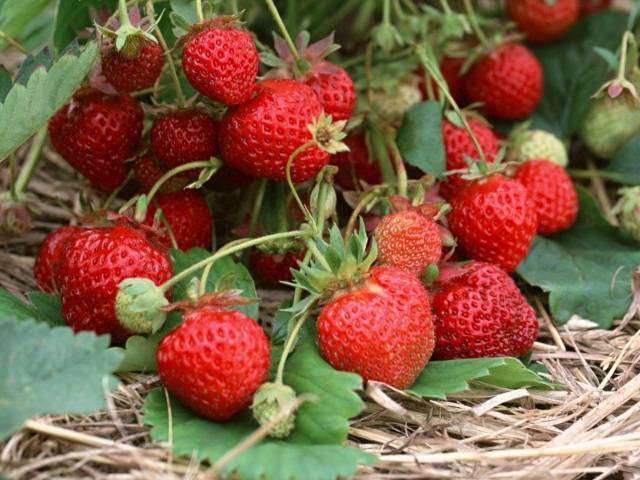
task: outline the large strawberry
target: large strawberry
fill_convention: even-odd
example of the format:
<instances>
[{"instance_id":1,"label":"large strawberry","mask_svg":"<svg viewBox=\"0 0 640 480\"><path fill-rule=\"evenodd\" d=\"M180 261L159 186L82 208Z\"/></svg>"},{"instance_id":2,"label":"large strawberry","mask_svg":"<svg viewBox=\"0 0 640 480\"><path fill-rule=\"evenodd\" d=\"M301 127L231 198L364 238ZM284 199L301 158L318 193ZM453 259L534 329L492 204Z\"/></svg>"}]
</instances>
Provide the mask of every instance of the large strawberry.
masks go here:
<instances>
[{"instance_id":1,"label":"large strawberry","mask_svg":"<svg viewBox=\"0 0 640 480\"><path fill-rule=\"evenodd\" d=\"M483 179L477 180L459 192L452 202L452 209L448 216L449 226L462 249L473 259L494 263L509 272L515 269L527 253L537 229L538 222L535 206L524 186L515 180L509 179L499 174L495 174Z\"/></svg>"},{"instance_id":2,"label":"large strawberry","mask_svg":"<svg viewBox=\"0 0 640 480\"><path fill-rule=\"evenodd\" d=\"M39 288L46 292L51 293L57 290L55 279L55 273L62 258L62 253L68 241L75 235L81 231L81 227L71 226L61 226L50 232L43 241L36 256L34 267L34 275Z\"/></svg>"},{"instance_id":3,"label":"large strawberry","mask_svg":"<svg viewBox=\"0 0 640 480\"><path fill-rule=\"evenodd\" d=\"M222 156L225 162L231 166L250 176L281 180L286 180L286 165L290 155L298 148L313 138L308 126L322 114L322 106L315 92L309 87L294 80L286 79L260 81L255 88L256 95L249 101L237 107L230 109L220 124L220 143ZM291 172L293 181L300 182L313 178L329 160L329 154L314 145L299 153L293 162Z\"/></svg>"},{"instance_id":4,"label":"large strawberry","mask_svg":"<svg viewBox=\"0 0 640 480\"><path fill-rule=\"evenodd\" d=\"M159 285L171 278L172 272L171 262L165 250L149 240L144 231L125 223L119 223L109 227L86 229L72 237L66 245L55 278L61 294L62 312L66 322L75 331L89 330L101 334L110 333L114 344L121 344L133 333L123 326L116 315L115 300L119 285L123 280L132 277L146 278Z\"/></svg>"},{"instance_id":5,"label":"large strawberry","mask_svg":"<svg viewBox=\"0 0 640 480\"><path fill-rule=\"evenodd\" d=\"M112 191L123 182L129 169L126 160L134 154L140 140L142 129L143 112L139 103L128 95L117 95L111 96L92 89L84 89L77 92L71 101L55 113L48 125L51 143L59 154L72 166L91 181L93 185L105 191Z\"/></svg>"},{"instance_id":6,"label":"large strawberry","mask_svg":"<svg viewBox=\"0 0 640 480\"><path fill-rule=\"evenodd\" d=\"M548 42L562 37L577 20L580 6L579 0L507 0L507 11L510 17L517 25L518 29L524 33L529 41L539 43Z\"/></svg>"},{"instance_id":7,"label":"large strawberry","mask_svg":"<svg viewBox=\"0 0 640 480\"><path fill-rule=\"evenodd\" d=\"M184 404L203 417L222 422L250 405L255 391L267 380L270 362L269 343L265 334L255 321L239 311L227 310L213 306L204 306L191 311L186 314L182 323L162 340L157 351L157 364L161 381L167 390Z\"/></svg>"},{"instance_id":8,"label":"large strawberry","mask_svg":"<svg viewBox=\"0 0 640 480\"><path fill-rule=\"evenodd\" d=\"M152 225L157 208L161 209L167 225L160 221L160 227L164 226L170 230L176 241L178 248L185 251L195 247L207 249L211 248L213 227L212 214L207 203L201 194L192 189L187 189L168 194L160 194L149 204L145 221L146 225ZM169 237L165 235L163 240L166 245L170 245Z\"/></svg>"},{"instance_id":9,"label":"large strawberry","mask_svg":"<svg viewBox=\"0 0 640 480\"><path fill-rule=\"evenodd\" d=\"M545 159L529 160L517 168L514 178L524 185L534 203L538 218L538 234L549 235L568 228L575 222L578 210L578 204L577 195L570 177L562 167Z\"/></svg>"},{"instance_id":10,"label":"large strawberry","mask_svg":"<svg viewBox=\"0 0 640 480\"><path fill-rule=\"evenodd\" d=\"M195 109L183 109L170 112L154 120L151 132L151 150L160 161L170 169L190 162L207 160L216 154L217 146L217 128L215 122L207 115ZM182 173L184 177L197 175L198 169Z\"/></svg>"},{"instance_id":11,"label":"large strawberry","mask_svg":"<svg viewBox=\"0 0 640 480\"><path fill-rule=\"evenodd\" d=\"M383 216L375 231L375 236L379 251L379 262L384 265L388 265L402 269L420 277L428 266L439 262L442 251L441 230L433 219L416 208L410 208Z\"/></svg>"},{"instance_id":12,"label":"large strawberry","mask_svg":"<svg viewBox=\"0 0 640 480\"><path fill-rule=\"evenodd\" d=\"M529 351L538 334L538 324L535 313L511 278L502 270L494 265L482 262L473 262L465 268L462 273L445 283L432 297L436 338L434 358L443 359L470 358L505 356L522 356Z\"/></svg>"},{"instance_id":13,"label":"large strawberry","mask_svg":"<svg viewBox=\"0 0 640 480\"><path fill-rule=\"evenodd\" d=\"M141 187L142 191L147 192L152 189L155 184L168 172L168 169L156 159L152 153L149 152L137 158L133 165L133 171L136 179ZM159 191L161 193L172 193L180 190L185 187L188 181L185 177L178 175L171 177L162 184Z\"/></svg>"},{"instance_id":14,"label":"large strawberry","mask_svg":"<svg viewBox=\"0 0 640 480\"><path fill-rule=\"evenodd\" d=\"M480 158L473 141L465 128L457 125L444 118L442 125L442 134L446 157L446 170L459 170L468 168L468 159L479 160ZM497 136L489 126L475 119L469 119L468 124L485 156L487 163L493 163L499 148ZM467 184L460 174L451 174L440 185L440 193L446 200L451 200L461 188Z\"/></svg>"},{"instance_id":15,"label":"large strawberry","mask_svg":"<svg viewBox=\"0 0 640 480\"><path fill-rule=\"evenodd\" d=\"M197 91L215 101L228 105L236 105L246 102L252 96L259 63L258 53L250 33L243 29L237 27L232 19L220 17L211 21L196 25L187 38L182 55L182 66L188 80Z\"/></svg>"},{"instance_id":16,"label":"large strawberry","mask_svg":"<svg viewBox=\"0 0 640 480\"><path fill-rule=\"evenodd\" d=\"M128 37L123 48L119 51L113 46L108 47L106 51L102 53L101 64L102 72L109 83L119 92L128 93L152 87L160 75L164 64L164 57L162 48L158 43L142 35L133 35Z\"/></svg>"},{"instance_id":17,"label":"large strawberry","mask_svg":"<svg viewBox=\"0 0 640 480\"><path fill-rule=\"evenodd\" d=\"M376 185L382 182L382 176L379 164L375 160L370 157L369 152L364 135L351 133L344 139L344 143L349 147L348 151L337 153L331 157L331 164L337 166L339 170L335 176L336 183L345 190L358 190L361 186L360 182L363 181L369 185Z\"/></svg>"},{"instance_id":18,"label":"large strawberry","mask_svg":"<svg viewBox=\"0 0 640 480\"><path fill-rule=\"evenodd\" d=\"M535 57L525 46L515 43L503 43L487 54L477 60L463 79L463 87L466 98L471 103L479 102L483 104L482 109L486 115L501 119L512 120L526 117L535 109L542 95L543 83L543 74L541 66Z\"/></svg>"}]
</instances>

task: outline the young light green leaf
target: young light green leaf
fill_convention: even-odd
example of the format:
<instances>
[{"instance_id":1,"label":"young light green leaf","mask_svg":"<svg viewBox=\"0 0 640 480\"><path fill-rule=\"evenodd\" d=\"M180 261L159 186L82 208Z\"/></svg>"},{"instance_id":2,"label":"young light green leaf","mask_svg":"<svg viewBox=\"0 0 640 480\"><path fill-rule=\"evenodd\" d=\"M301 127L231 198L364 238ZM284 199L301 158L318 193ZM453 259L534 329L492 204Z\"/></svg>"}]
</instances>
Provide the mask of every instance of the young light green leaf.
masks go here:
<instances>
[{"instance_id":1,"label":"young light green leaf","mask_svg":"<svg viewBox=\"0 0 640 480\"><path fill-rule=\"evenodd\" d=\"M108 350L109 337L86 332L76 334L68 327L52 327L30 320L19 321L14 319L1 318L0 323L0 417L0 441L22 426L23 422L32 416L53 413L88 413L104 407L106 393L117 385L116 379L111 375L121 360L121 354Z\"/></svg>"},{"instance_id":2,"label":"young light green leaf","mask_svg":"<svg viewBox=\"0 0 640 480\"><path fill-rule=\"evenodd\" d=\"M445 170L445 159L441 128L442 120L442 111L438 102L432 101L426 101L413 106L405 115L397 139L397 144L404 159L408 163L426 173L439 177Z\"/></svg>"},{"instance_id":3,"label":"young light green leaf","mask_svg":"<svg viewBox=\"0 0 640 480\"><path fill-rule=\"evenodd\" d=\"M54 64L48 72L43 68L36 69L31 75L26 86L17 84L12 87L5 100L0 106L0 160L4 159L44 125L48 120L71 96L89 71L97 55L97 46L95 42L90 42L78 58L71 55L65 55Z\"/></svg>"}]
</instances>

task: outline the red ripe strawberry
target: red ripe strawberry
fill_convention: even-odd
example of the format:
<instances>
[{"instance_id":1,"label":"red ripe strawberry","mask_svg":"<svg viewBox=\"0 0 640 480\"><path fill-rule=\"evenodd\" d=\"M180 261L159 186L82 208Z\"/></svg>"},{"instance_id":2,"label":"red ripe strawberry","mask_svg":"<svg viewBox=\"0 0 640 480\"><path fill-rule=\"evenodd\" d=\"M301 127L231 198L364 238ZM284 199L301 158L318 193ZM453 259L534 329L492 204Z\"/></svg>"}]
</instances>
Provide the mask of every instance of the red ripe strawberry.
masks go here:
<instances>
[{"instance_id":1,"label":"red ripe strawberry","mask_svg":"<svg viewBox=\"0 0 640 480\"><path fill-rule=\"evenodd\" d=\"M93 185L105 191L112 191L123 182L129 169L126 160L134 154L140 140L142 129L143 112L139 103L128 95L116 95L112 96L90 89L83 89L75 94L72 100L55 113L48 125L51 143L59 154L73 167L90 180Z\"/></svg>"},{"instance_id":2,"label":"red ripe strawberry","mask_svg":"<svg viewBox=\"0 0 640 480\"><path fill-rule=\"evenodd\" d=\"M382 176L379 164L370 158L364 135L360 134L350 134L344 139L344 143L349 147L349 151L339 152L331 157L331 164L337 166L339 170L335 176L336 183L345 190L356 190L360 188L360 179L370 185L376 185L382 183Z\"/></svg>"},{"instance_id":3,"label":"red ripe strawberry","mask_svg":"<svg viewBox=\"0 0 640 480\"><path fill-rule=\"evenodd\" d=\"M274 284L278 284L284 281L292 281L291 269L298 268L298 261L302 260L305 255L301 252L288 251L284 252L265 252L257 249L251 252L250 262L251 270L257 278L267 283Z\"/></svg>"},{"instance_id":4,"label":"red ripe strawberry","mask_svg":"<svg viewBox=\"0 0 640 480\"><path fill-rule=\"evenodd\" d=\"M471 258L496 264L508 272L513 271L527 254L537 227L537 217L534 204L525 188L516 181L497 174L484 179L475 181L459 192L452 202L452 210L448 216L449 226L458 243Z\"/></svg>"},{"instance_id":5,"label":"red ripe strawberry","mask_svg":"<svg viewBox=\"0 0 640 480\"><path fill-rule=\"evenodd\" d=\"M443 141L445 149L447 170L456 170L468 168L465 156L478 161L479 156L472 140L465 128L457 126L445 118L442 124ZM498 138L491 128L478 120L470 119L468 123L485 155L487 162L492 164L499 149ZM440 184L440 194L450 201L456 193L468 183L463 179L461 174L453 174Z\"/></svg>"},{"instance_id":6,"label":"red ripe strawberry","mask_svg":"<svg viewBox=\"0 0 640 480\"><path fill-rule=\"evenodd\" d=\"M448 86L450 93L458 105L465 105L464 93L462 87L462 77L461 72L464 62L464 58L452 57L444 57L440 64L440 70ZM427 91L424 80L425 73L423 67L419 67L416 73L420 78L419 87L423 94L423 98L427 98ZM436 83L432 79L430 81L436 98L439 98L438 88Z\"/></svg>"},{"instance_id":7,"label":"red ripe strawberry","mask_svg":"<svg viewBox=\"0 0 640 480\"><path fill-rule=\"evenodd\" d=\"M39 288L43 291L50 293L56 292L57 290L55 279L55 273L61 260L64 248L69 240L76 234L81 231L81 227L69 226L61 226L50 232L45 238L39 250L35 260L34 269L34 275Z\"/></svg>"},{"instance_id":8,"label":"red ripe strawberry","mask_svg":"<svg viewBox=\"0 0 640 480\"><path fill-rule=\"evenodd\" d=\"M140 184L144 192L148 192L167 171L168 171L151 153L147 153L135 160L133 165L133 169L136 179ZM184 177L178 176L173 176L163 183L159 191L161 193L172 193L180 190L186 186L187 181Z\"/></svg>"},{"instance_id":9,"label":"red ripe strawberry","mask_svg":"<svg viewBox=\"0 0 640 480\"><path fill-rule=\"evenodd\" d=\"M323 307L317 321L317 339L320 352L325 360L336 369L358 373L365 381L373 380L384 382L397 388L403 389L411 385L431 356L435 342L428 295L421 283L416 277L409 273L394 267L382 266L372 268L361 282L347 291L338 294Z\"/></svg>"},{"instance_id":10,"label":"red ripe strawberry","mask_svg":"<svg viewBox=\"0 0 640 480\"><path fill-rule=\"evenodd\" d=\"M408 209L383 216L375 231L375 236L379 251L378 261L382 264L400 268L420 278L426 267L433 263L438 263L441 257L442 249L442 242L440 229L434 220L428 216L421 213L416 209Z\"/></svg>"},{"instance_id":11,"label":"red ripe strawberry","mask_svg":"<svg viewBox=\"0 0 640 480\"><path fill-rule=\"evenodd\" d=\"M182 66L186 76L192 86L199 92L214 101L229 105L236 105L246 102L252 96L259 63L258 53L249 32L232 26L229 22L217 20L197 26L196 32L189 35L182 54Z\"/></svg>"},{"instance_id":12,"label":"red ripe strawberry","mask_svg":"<svg viewBox=\"0 0 640 480\"><path fill-rule=\"evenodd\" d=\"M192 189L185 189L174 193L158 195L148 207L145 224L152 225L154 220L155 213L158 207L162 210L163 214L179 248L185 251L195 247L207 249L211 248L213 227L212 214L207 203L201 194ZM171 244L168 236L164 236L163 240L167 246Z\"/></svg>"},{"instance_id":13,"label":"red ripe strawberry","mask_svg":"<svg viewBox=\"0 0 640 480\"><path fill-rule=\"evenodd\" d=\"M310 87L290 79L277 79L260 82L255 89L256 94L252 99L240 106L230 109L220 124L220 141L222 157L230 166L250 176L282 181L286 179L286 165L289 157L298 147L311 140L312 136L307 126L322 113L322 106L316 94ZM293 162L291 173L294 182L301 182L314 177L329 160L329 154L315 146L311 146L300 153Z\"/></svg>"},{"instance_id":14,"label":"red ripe strawberry","mask_svg":"<svg viewBox=\"0 0 640 480\"><path fill-rule=\"evenodd\" d=\"M115 309L115 299L119 285L124 279L132 277L141 277L149 279L159 285L171 278L172 270L170 259L164 249L157 246L149 240L143 231L124 224L117 224L111 227L86 229L72 237L67 244L55 278L61 294L62 312L66 322L76 332L86 330L93 331L98 334L111 334L113 344L122 344L131 334L117 319Z\"/></svg>"},{"instance_id":15,"label":"red ripe strawberry","mask_svg":"<svg viewBox=\"0 0 640 480\"><path fill-rule=\"evenodd\" d=\"M522 356L529 351L538 335L538 324L535 313L511 278L502 270L494 265L481 262L473 262L462 274L446 282L432 297L436 338L434 358L443 359L470 358L506 356Z\"/></svg>"},{"instance_id":16,"label":"red ripe strawberry","mask_svg":"<svg viewBox=\"0 0 640 480\"><path fill-rule=\"evenodd\" d=\"M199 415L217 421L225 421L251 404L253 394L267 380L270 362L269 344L266 336L258 324L243 313L209 306L194 310L186 314L182 323L162 340L157 351L157 362L160 379L169 392Z\"/></svg>"},{"instance_id":17,"label":"red ripe strawberry","mask_svg":"<svg viewBox=\"0 0 640 480\"><path fill-rule=\"evenodd\" d=\"M350 118L355 106L355 90L353 81L348 73L343 68L325 60L318 63L312 66L310 71L301 81L313 89L318 96L326 114L332 116L333 121L346 120Z\"/></svg>"},{"instance_id":18,"label":"red ripe strawberry","mask_svg":"<svg viewBox=\"0 0 640 480\"><path fill-rule=\"evenodd\" d=\"M110 48L107 52L102 54L101 66L102 72L109 83L119 92L128 93L152 87L160 75L164 64L164 57L162 47L156 42L139 35L128 37L123 49L119 51L114 47Z\"/></svg>"},{"instance_id":19,"label":"red ripe strawberry","mask_svg":"<svg viewBox=\"0 0 640 480\"><path fill-rule=\"evenodd\" d=\"M542 96L543 82L543 75L541 66L533 54L523 45L511 43L504 43L488 54L476 61L463 79L463 85L465 96L470 103L481 102L483 111L488 116L501 119L512 120L522 118L532 113Z\"/></svg>"},{"instance_id":20,"label":"red ripe strawberry","mask_svg":"<svg viewBox=\"0 0 640 480\"><path fill-rule=\"evenodd\" d=\"M217 128L215 122L205 114L195 109L184 109L171 112L155 120L151 129L151 150L160 161L170 169L190 162L207 160L216 154L217 144ZM198 170L191 170L182 174L183 177L192 177L197 176Z\"/></svg>"},{"instance_id":21,"label":"red ripe strawberry","mask_svg":"<svg viewBox=\"0 0 640 480\"><path fill-rule=\"evenodd\" d=\"M577 195L570 177L562 167L547 160L540 159L528 161L519 166L514 176L515 179L524 185L534 203L538 218L538 234L549 235L568 228L575 222L578 210L578 204Z\"/></svg>"},{"instance_id":22,"label":"red ripe strawberry","mask_svg":"<svg viewBox=\"0 0 640 480\"><path fill-rule=\"evenodd\" d=\"M583 14L593 13L610 7L612 2L611 0L580 0L580 13Z\"/></svg>"},{"instance_id":23,"label":"red ripe strawberry","mask_svg":"<svg viewBox=\"0 0 640 480\"><path fill-rule=\"evenodd\" d=\"M547 0L507 0L507 12L509 16L517 25L518 29L526 35L528 40L538 43L542 43L557 39L563 36L577 20L579 12L579 0L555 0L551 2Z\"/></svg>"}]
</instances>

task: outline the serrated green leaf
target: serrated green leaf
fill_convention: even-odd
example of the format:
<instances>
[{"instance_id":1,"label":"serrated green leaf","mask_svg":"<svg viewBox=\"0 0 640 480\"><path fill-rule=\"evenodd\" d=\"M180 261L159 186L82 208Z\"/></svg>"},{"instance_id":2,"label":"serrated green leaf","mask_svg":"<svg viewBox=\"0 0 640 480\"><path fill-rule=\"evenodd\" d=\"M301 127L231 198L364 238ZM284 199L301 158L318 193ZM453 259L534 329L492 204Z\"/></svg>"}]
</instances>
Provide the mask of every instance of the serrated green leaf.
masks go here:
<instances>
[{"instance_id":1,"label":"serrated green leaf","mask_svg":"<svg viewBox=\"0 0 640 480\"><path fill-rule=\"evenodd\" d=\"M156 358L156 353L157 347L160 341L166 334L164 330L148 337L136 335L127 339L124 348L118 347L114 347L111 349L122 353L122 359L116 371L119 372L153 372L157 371Z\"/></svg>"},{"instance_id":2,"label":"serrated green leaf","mask_svg":"<svg viewBox=\"0 0 640 480\"><path fill-rule=\"evenodd\" d=\"M207 282L207 291L213 291L220 280L224 277L231 275L233 279L232 288L242 290L244 296L248 298L257 298L257 295L253 279L247 269L241 264L234 262L233 259L227 256L217 261L211 270ZM174 276L192 265L209 257L212 253L200 248L195 248L185 252L172 250L173 265ZM173 297L174 301L183 300L187 298L187 289L191 280L195 277L200 278L202 271L200 270L181 281L173 287ZM241 311L254 319L258 318L259 307L258 302L237 307L237 310Z\"/></svg>"},{"instance_id":3,"label":"serrated green leaf","mask_svg":"<svg viewBox=\"0 0 640 480\"><path fill-rule=\"evenodd\" d=\"M87 331L75 335L69 327L51 327L31 320L19 320L2 318L0 322L0 415L0 440L5 438L21 426L24 421L35 415L55 413L88 413L105 407L105 393L117 385L116 379L111 374L122 359L119 353L108 350L109 336L98 336Z\"/></svg>"},{"instance_id":4,"label":"serrated green leaf","mask_svg":"<svg viewBox=\"0 0 640 480\"><path fill-rule=\"evenodd\" d=\"M10 90L13 83L11 76L4 66L0 66L0 103L4 102L6 96Z\"/></svg>"},{"instance_id":5,"label":"serrated green leaf","mask_svg":"<svg viewBox=\"0 0 640 480\"><path fill-rule=\"evenodd\" d=\"M606 173L606 178L622 183L630 185L636 185L640 184L640 162L637 161L640 157L640 136L635 136L620 149L616 153L611 161L604 170Z\"/></svg>"},{"instance_id":6,"label":"serrated green leaf","mask_svg":"<svg viewBox=\"0 0 640 480\"><path fill-rule=\"evenodd\" d=\"M36 69L30 77L26 86L17 84L13 86L6 98L4 103L0 105L0 160L4 159L44 125L48 120L71 96L89 71L97 55L97 46L95 42L90 42L79 57L68 55L64 56L54 64L48 72L41 68Z\"/></svg>"},{"instance_id":7,"label":"serrated green leaf","mask_svg":"<svg viewBox=\"0 0 640 480\"><path fill-rule=\"evenodd\" d=\"M357 415L364 405L354 390L361 387L361 380L357 375L336 371L323 361L319 355L311 336L307 336L288 360L284 380L299 393L311 393L319 396L319 402L304 404L297 413L296 430L286 441L269 438L252 447L226 465L223 473L228 474L235 471L238 477L244 480L332 480L353 475L358 465L370 463L376 458L357 449L340 446L346 438L348 427L347 416ZM188 456L194 454L199 458L214 462L254 431L258 427L249 412L243 412L226 423L216 423L200 418L172 398L172 446L176 453ZM144 422L152 426L151 435L155 441L168 441L168 426L167 407L163 393L157 389L148 396L144 408Z\"/></svg>"},{"instance_id":8,"label":"serrated green leaf","mask_svg":"<svg viewBox=\"0 0 640 480\"><path fill-rule=\"evenodd\" d=\"M554 385L540 377L536 371L532 368L527 368L519 359L511 357L502 357L504 363L489 369L489 374L485 376L478 378L477 381L482 383L510 389L525 388L532 388L546 390L554 389Z\"/></svg>"},{"instance_id":9,"label":"serrated green leaf","mask_svg":"<svg viewBox=\"0 0 640 480\"><path fill-rule=\"evenodd\" d=\"M53 63L53 56L49 48L45 47L36 54L27 56L21 65L17 73L16 72L15 83L26 85L31 75L37 68L42 67L47 71L50 69Z\"/></svg>"},{"instance_id":10,"label":"serrated green leaf","mask_svg":"<svg viewBox=\"0 0 640 480\"><path fill-rule=\"evenodd\" d=\"M23 320L32 318L36 318L38 314L35 308L31 305L26 304L5 289L0 288L0 318L7 318L12 317L18 320Z\"/></svg>"},{"instance_id":11,"label":"serrated green leaf","mask_svg":"<svg viewBox=\"0 0 640 480\"><path fill-rule=\"evenodd\" d=\"M28 294L29 301L31 302L37 313L37 319L45 322L53 326L64 326L65 322L61 310L61 303L60 296L38 291L33 291Z\"/></svg>"},{"instance_id":12,"label":"serrated green leaf","mask_svg":"<svg viewBox=\"0 0 640 480\"><path fill-rule=\"evenodd\" d=\"M600 213L594 199L581 187L578 191L580 202L580 212L576 224L569 230L548 238L536 237L527 256L517 269L517 273L529 283L549 293L549 303L552 315L557 322L565 323L575 314L593 321L606 328L611 326L613 319L621 317L627 310L631 301L630 289L631 273L640 262L640 250L637 243L624 236L620 231L606 222Z\"/></svg>"},{"instance_id":13,"label":"serrated green leaf","mask_svg":"<svg viewBox=\"0 0 640 480\"><path fill-rule=\"evenodd\" d=\"M405 115L397 139L397 144L404 159L407 163L426 173L436 176L441 176L445 169L445 159L441 128L442 118L442 109L437 101L426 101L413 106Z\"/></svg>"}]
</instances>

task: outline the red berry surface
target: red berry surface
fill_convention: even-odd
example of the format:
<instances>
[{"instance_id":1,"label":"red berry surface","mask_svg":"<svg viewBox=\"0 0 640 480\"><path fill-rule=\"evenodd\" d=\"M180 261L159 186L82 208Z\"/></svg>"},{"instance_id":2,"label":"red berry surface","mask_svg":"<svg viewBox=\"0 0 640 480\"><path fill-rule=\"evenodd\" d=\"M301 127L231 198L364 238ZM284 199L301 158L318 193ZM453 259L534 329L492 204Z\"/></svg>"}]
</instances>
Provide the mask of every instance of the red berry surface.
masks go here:
<instances>
[{"instance_id":1,"label":"red berry surface","mask_svg":"<svg viewBox=\"0 0 640 480\"><path fill-rule=\"evenodd\" d=\"M112 191L123 182L130 168L126 161L134 154L140 140L142 129L143 112L139 102L127 95L108 95L95 90L85 89L76 93L71 101L56 112L49 122L48 128L51 142L56 151L73 167L86 177L96 187L105 191Z\"/></svg>"},{"instance_id":2,"label":"red berry surface","mask_svg":"<svg viewBox=\"0 0 640 480\"><path fill-rule=\"evenodd\" d=\"M264 252L257 249L251 252L250 263L251 269L256 278L270 284L279 284L280 282L292 280L291 269L298 269L298 262L303 259L305 253L288 251L284 252Z\"/></svg>"},{"instance_id":3,"label":"red berry surface","mask_svg":"<svg viewBox=\"0 0 640 480\"><path fill-rule=\"evenodd\" d=\"M311 71L304 77L303 82L314 90L318 96L326 114L331 116L334 121L349 119L355 107L355 100L356 102L354 83L349 74L343 68L328 61L322 61L312 66Z\"/></svg>"},{"instance_id":4,"label":"red berry surface","mask_svg":"<svg viewBox=\"0 0 640 480\"><path fill-rule=\"evenodd\" d=\"M378 163L372 158L370 158L369 153L364 135L360 134L350 134L344 139L344 143L349 147L349 151L339 152L331 157L330 163L338 167L338 171L334 178L336 183L345 190L356 190L361 188L360 180L369 185L379 185L382 181L382 174Z\"/></svg>"},{"instance_id":5,"label":"red berry surface","mask_svg":"<svg viewBox=\"0 0 640 480\"><path fill-rule=\"evenodd\" d=\"M160 75L164 64L164 57L162 47L156 42L138 35L134 40L128 39L123 49L119 51L114 47L103 53L101 63L102 72L109 83L119 92L128 93L152 87ZM133 41L136 45L126 45Z\"/></svg>"},{"instance_id":6,"label":"red berry surface","mask_svg":"<svg viewBox=\"0 0 640 480\"><path fill-rule=\"evenodd\" d=\"M459 106L463 106L466 104L462 84L462 76L461 72L464 62L463 58L445 56L440 63L440 70L447 84L450 93ZM423 67L419 67L416 73L420 78L419 86L425 99L428 95L424 80L425 73ZM430 78L431 85L436 98L439 98L438 85Z\"/></svg>"},{"instance_id":7,"label":"red berry surface","mask_svg":"<svg viewBox=\"0 0 640 480\"><path fill-rule=\"evenodd\" d=\"M519 30L524 33L529 41L540 43L548 42L562 37L577 20L580 7L580 0L555 0L551 2L547 0L507 0L507 12L509 16L516 24Z\"/></svg>"},{"instance_id":8,"label":"red berry surface","mask_svg":"<svg viewBox=\"0 0 640 480\"><path fill-rule=\"evenodd\" d=\"M270 362L269 344L266 336L258 324L252 319L240 312L231 310L223 310L213 307L203 307L186 314L182 323L162 340L157 351L157 364L161 381L167 390L184 404L201 416L217 421L224 421L248 407L256 390L267 380Z\"/></svg>"},{"instance_id":9,"label":"red berry surface","mask_svg":"<svg viewBox=\"0 0 640 480\"><path fill-rule=\"evenodd\" d=\"M147 153L137 158L133 165L133 169L136 179L144 192L148 192L165 173L169 170L155 158L152 153ZM161 185L159 193L172 193L181 190L189 182L183 177L178 175L170 178Z\"/></svg>"},{"instance_id":10,"label":"red berry surface","mask_svg":"<svg viewBox=\"0 0 640 480\"><path fill-rule=\"evenodd\" d=\"M528 303L512 279L501 269L494 265L482 262L473 262L462 274L448 281L432 296L436 339L434 358L445 359L509 356L520 357L529 351L538 335L538 324L534 310Z\"/></svg>"},{"instance_id":11,"label":"red berry surface","mask_svg":"<svg viewBox=\"0 0 640 480\"><path fill-rule=\"evenodd\" d=\"M81 231L81 227L71 226L61 226L52 231L46 236L41 245L35 259L34 270L34 275L39 288L43 291L50 293L57 291L55 279L55 273L62 258L64 248L70 239L79 232Z\"/></svg>"},{"instance_id":12,"label":"red berry surface","mask_svg":"<svg viewBox=\"0 0 640 480\"><path fill-rule=\"evenodd\" d=\"M612 3L612 0L580 0L580 10L581 14L593 13L610 7Z\"/></svg>"}]
</instances>

